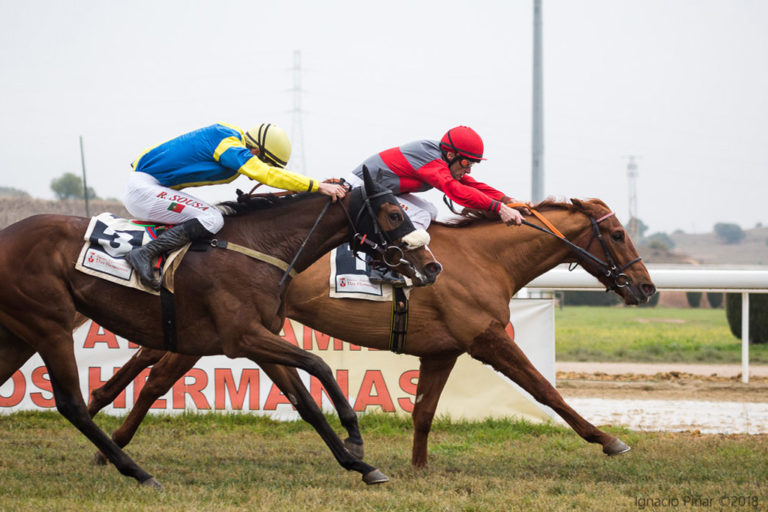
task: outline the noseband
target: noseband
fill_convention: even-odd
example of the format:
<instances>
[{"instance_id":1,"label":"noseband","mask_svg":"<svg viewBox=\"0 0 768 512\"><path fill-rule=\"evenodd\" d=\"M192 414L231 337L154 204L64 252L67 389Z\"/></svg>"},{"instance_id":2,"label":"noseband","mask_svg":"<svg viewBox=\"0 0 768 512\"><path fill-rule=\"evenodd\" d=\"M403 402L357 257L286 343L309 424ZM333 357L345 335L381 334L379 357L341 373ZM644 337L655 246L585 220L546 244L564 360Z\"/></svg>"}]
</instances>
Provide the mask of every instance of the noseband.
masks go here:
<instances>
[{"instance_id":1,"label":"noseband","mask_svg":"<svg viewBox=\"0 0 768 512\"><path fill-rule=\"evenodd\" d=\"M402 244L396 244L394 240L399 239L414 230L412 223L408 219L395 229L386 231L382 228L374 211L374 203L380 209L384 197L393 195L388 189L369 195L364 187L357 187L352 190L353 195L350 202L350 212L355 215L354 221L346 208L344 210L350 223L350 248L356 253L360 251L380 259L385 265L391 268L396 266L403 262L404 252ZM367 233L361 234L360 225L366 220L365 215L372 226L373 230L372 237ZM377 240L370 240L373 236Z\"/></svg>"},{"instance_id":2,"label":"noseband","mask_svg":"<svg viewBox=\"0 0 768 512\"><path fill-rule=\"evenodd\" d=\"M568 240L560 234L523 220L522 223L526 225L552 235L564 242L567 245L577 254L578 258L576 262L569 267L569 270L573 270L586 259L590 261L596 268L597 272L607 278L610 281L606 288L606 292L621 288L627 287L631 282L630 278L624 273L625 270L642 259L639 256L620 267L616 263L599 229L598 223L616 214L611 212L597 219L590 217L591 225L593 229L592 234L585 248L590 247L595 238L599 241L605 254L605 261L592 254L586 249L578 246ZM627 290L634 295L630 287Z\"/></svg>"}]
</instances>

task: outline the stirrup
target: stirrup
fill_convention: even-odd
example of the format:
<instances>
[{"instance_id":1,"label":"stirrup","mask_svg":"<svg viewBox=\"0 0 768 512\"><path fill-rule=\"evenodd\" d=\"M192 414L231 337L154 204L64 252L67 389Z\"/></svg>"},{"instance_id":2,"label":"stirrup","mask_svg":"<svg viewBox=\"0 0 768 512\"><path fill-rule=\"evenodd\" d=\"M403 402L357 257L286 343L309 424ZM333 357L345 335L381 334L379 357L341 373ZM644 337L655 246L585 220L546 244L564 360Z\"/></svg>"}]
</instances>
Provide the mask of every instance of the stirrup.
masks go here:
<instances>
[{"instance_id":1,"label":"stirrup","mask_svg":"<svg viewBox=\"0 0 768 512\"><path fill-rule=\"evenodd\" d=\"M136 272L139 277L141 282L146 286L158 291L161 286L161 282L154 276L154 272L152 268L152 255L146 255L146 251L145 247L134 249L125 255L125 259Z\"/></svg>"}]
</instances>

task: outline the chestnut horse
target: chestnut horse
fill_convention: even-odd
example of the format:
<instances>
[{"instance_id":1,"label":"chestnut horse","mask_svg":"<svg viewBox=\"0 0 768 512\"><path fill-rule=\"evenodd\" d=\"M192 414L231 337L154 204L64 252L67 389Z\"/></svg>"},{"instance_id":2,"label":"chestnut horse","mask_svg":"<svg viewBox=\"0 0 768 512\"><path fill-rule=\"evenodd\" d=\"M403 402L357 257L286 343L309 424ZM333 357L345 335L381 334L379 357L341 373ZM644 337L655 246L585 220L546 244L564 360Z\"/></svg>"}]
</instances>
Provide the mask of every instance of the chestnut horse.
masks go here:
<instances>
[{"instance_id":1,"label":"chestnut horse","mask_svg":"<svg viewBox=\"0 0 768 512\"><path fill-rule=\"evenodd\" d=\"M159 487L159 482L135 463L92 421L81 393L72 335L80 312L106 328L147 348L164 348L160 297L84 274L74 269L89 219L55 215L37 215L18 222L0 231L0 385L36 352L40 354L48 371L57 409L85 435L124 475L133 477L142 484ZM175 276L175 309L177 324L177 352L191 356L222 354L232 358L247 357L263 368L298 410L301 417L313 425L342 467L360 472L366 484L387 481L386 475L350 454L327 421L301 381L296 367L316 376L328 390L353 444L362 445L356 415L338 386L328 365L319 357L294 346L277 336L284 323L285 287L278 284L288 271L237 252L212 248L206 252L188 252ZM434 281L441 268L424 243L428 238L425 232L416 232L390 191L366 178L364 187L356 188L334 206L327 197L317 194L299 194L278 198L260 198L242 203L227 203L231 210L218 238L292 263L299 273L324 254L355 235L380 241L363 248L396 248L387 258L396 269L424 284Z\"/></svg>"},{"instance_id":2,"label":"chestnut horse","mask_svg":"<svg viewBox=\"0 0 768 512\"><path fill-rule=\"evenodd\" d=\"M425 466L427 462L427 439L440 395L458 356L465 353L506 375L542 403L552 408L585 440L601 444L604 453L614 455L629 451L628 445L592 425L566 404L559 393L535 368L505 331L510 316L509 303L512 296L530 281L561 263L581 263L586 270L630 304L645 303L655 292L655 288L631 241L620 223L604 203L598 200L584 202L574 199L571 204L546 202L536 206L566 238L561 239L536 221L527 224L532 227L508 227L497 221L481 219L463 220L455 225L436 223L430 227L431 247L445 264L442 276L434 286L412 290L409 304L410 316L405 353L420 357L420 372L412 417L414 425L412 465ZM392 306L387 303L329 297L329 256L325 256L297 277L288 290L286 309L287 316L321 332L357 345L386 350L389 345L389 322L371 320L389 318ZM93 391L89 411L94 415L117 396L146 366L154 365L133 409L121 427L113 433L113 438L120 447L128 443L152 404L194 365L198 358L141 348L103 387Z\"/></svg>"}]
</instances>

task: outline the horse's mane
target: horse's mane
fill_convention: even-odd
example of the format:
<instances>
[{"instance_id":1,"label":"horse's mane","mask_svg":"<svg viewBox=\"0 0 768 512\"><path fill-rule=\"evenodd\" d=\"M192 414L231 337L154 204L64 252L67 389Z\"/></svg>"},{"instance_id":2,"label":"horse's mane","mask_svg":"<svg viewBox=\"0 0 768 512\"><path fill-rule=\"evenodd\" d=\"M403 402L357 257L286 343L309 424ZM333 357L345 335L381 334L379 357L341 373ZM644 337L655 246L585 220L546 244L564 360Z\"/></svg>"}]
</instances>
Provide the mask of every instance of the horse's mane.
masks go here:
<instances>
[{"instance_id":1,"label":"horse's mane","mask_svg":"<svg viewBox=\"0 0 768 512\"><path fill-rule=\"evenodd\" d=\"M485 211L477 210L465 210L460 218L454 219L447 221L433 221L434 224L452 228L462 228L470 226L494 223L499 221L497 214ZM556 210L572 210L576 207L570 201L564 200L558 200L554 198L548 198L531 207L541 212ZM598 199L589 199L588 202L596 202L604 205L604 203Z\"/></svg>"},{"instance_id":2,"label":"horse's mane","mask_svg":"<svg viewBox=\"0 0 768 512\"><path fill-rule=\"evenodd\" d=\"M290 205L309 198L318 196L318 194L309 192L283 194L279 193L275 194L271 193L266 194L250 195L243 193L238 190L238 198L234 201L224 201L215 205L226 216L237 216L246 214L252 212L261 211L285 205Z\"/></svg>"}]
</instances>

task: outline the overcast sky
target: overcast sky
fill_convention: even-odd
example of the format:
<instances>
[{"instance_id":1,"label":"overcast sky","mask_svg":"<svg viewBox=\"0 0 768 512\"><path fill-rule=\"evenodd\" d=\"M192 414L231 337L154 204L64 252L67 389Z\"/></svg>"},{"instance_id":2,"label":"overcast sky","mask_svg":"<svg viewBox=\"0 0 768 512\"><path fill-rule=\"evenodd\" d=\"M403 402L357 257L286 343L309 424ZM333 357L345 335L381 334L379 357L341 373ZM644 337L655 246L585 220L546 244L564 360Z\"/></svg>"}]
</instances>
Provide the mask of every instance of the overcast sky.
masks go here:
<instances>
[{"instance_id":1,"label":"overcast sky","mask_svg":"<svg viewBox=\"0 0 768 512\"><path fill-rule=\"evenodd\" d=\"M472 175L522 200L531 199L532 0L282 1L81 0L73 1L0 0L0 184L51 200L50 181L66 172L81 173L79 135L84 139L88 184L102 197L122 198L130 162L148 147L188 131L219 121L247 128L264 120L294 131L293 58L297 49L301 55L302 138L294 137L294 156L303 148L307 174L320 178L345 175L371 153L418 139L439 139L447 128L460 124L472 126L485 138L487 161L475 167ZM716 222L734 222L747 229L768 221L765 192L768 187L768 1L758 0L543 0L545 194L561 198L602 198L627 222L629 198L627 156L638 156L638 215L651 231L708 232ZM210 202L234 198L234 188L251 189L251 181L240 177L233 184L196 189Z\"/></svg>"}]
</instances>

